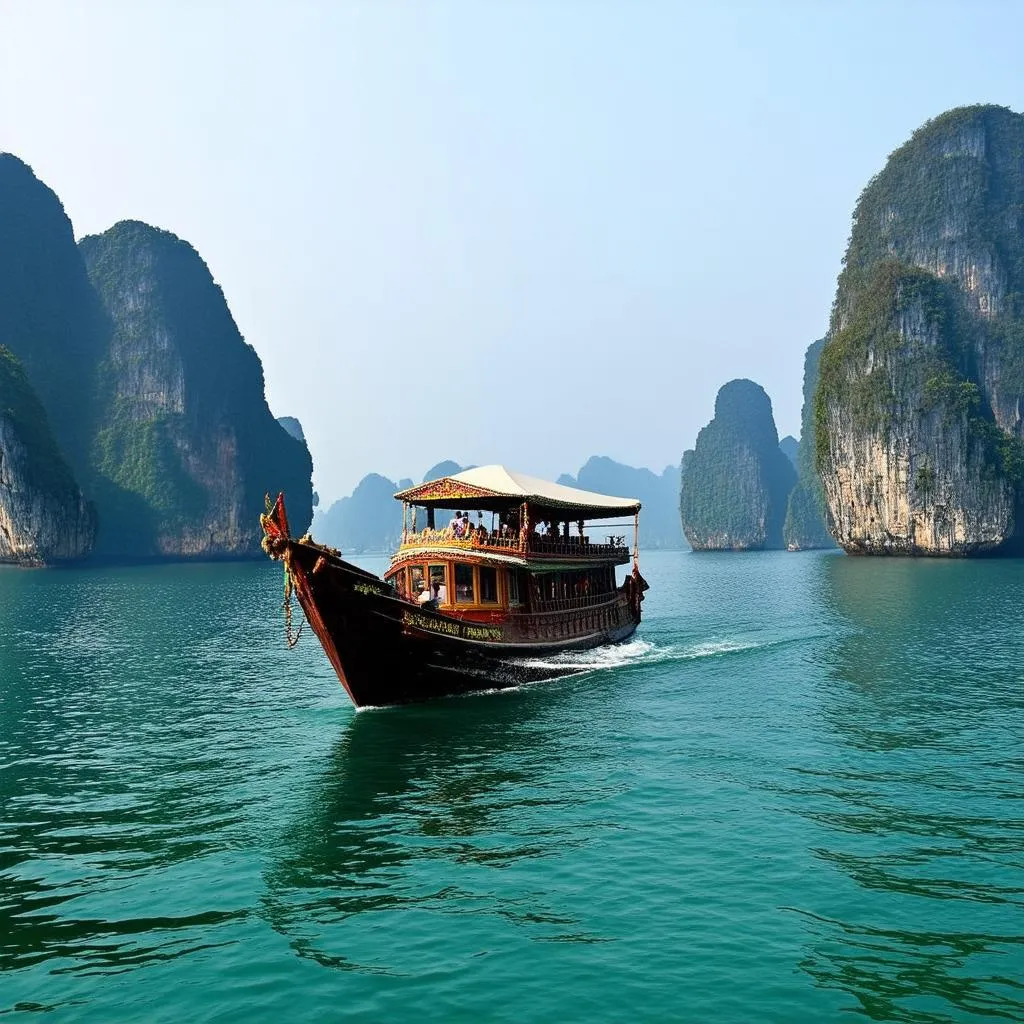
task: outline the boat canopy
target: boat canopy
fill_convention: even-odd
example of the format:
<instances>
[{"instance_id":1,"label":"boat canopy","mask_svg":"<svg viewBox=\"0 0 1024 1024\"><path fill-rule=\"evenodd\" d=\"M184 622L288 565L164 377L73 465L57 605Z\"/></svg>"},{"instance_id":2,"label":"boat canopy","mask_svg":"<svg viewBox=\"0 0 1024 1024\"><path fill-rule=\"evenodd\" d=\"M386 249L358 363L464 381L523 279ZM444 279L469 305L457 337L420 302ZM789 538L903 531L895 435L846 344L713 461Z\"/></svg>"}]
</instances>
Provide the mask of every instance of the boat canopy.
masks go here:
<instances>
[{"instance_id":1,"label":"boat canopy","mask_svg":"<svg viewBox=\"0 0 1024 1024\"><path fill-rule=\"evenodd\" d=\"M471 510L503 511L513 504L527 503L540 509L571 512L573 518L606 518L624 514L635 514L641 509L641 503L636 498L609 496L559 484L511 471L500 465L487 465L423 483L395 494L396 499L418 506Z\"/></svg>"}]
</instances>

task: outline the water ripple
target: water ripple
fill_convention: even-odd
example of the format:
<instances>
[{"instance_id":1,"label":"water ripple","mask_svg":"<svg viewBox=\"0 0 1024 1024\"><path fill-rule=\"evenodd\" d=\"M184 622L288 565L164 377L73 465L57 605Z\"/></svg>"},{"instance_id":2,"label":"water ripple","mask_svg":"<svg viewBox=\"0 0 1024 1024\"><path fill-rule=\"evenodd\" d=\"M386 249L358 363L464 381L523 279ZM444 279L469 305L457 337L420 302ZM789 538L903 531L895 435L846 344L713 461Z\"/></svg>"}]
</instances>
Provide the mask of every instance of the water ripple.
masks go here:
<instances>
[{"instance_id":1,"label":"water ripple","mask_svg":"<svg viewBox=\"0 0 1024 1024\"><path fill-rule=\"evenodd\" d=\"M650 591L641 632L627 645L552 659L574 674L553 683L397 710L354 715L315 642L288 653L280 642L280 571L271 565L188 566L0 575L0 1013L43 1013L73 1021L286 1019L449 1020L622 1019L793 1022L861 1017L914 1024L1024 1020L1024 672L1024 618L1015 563L875 562L814 555L693 556L667 553L646 560Z\"/></svg>"}]
</instances>

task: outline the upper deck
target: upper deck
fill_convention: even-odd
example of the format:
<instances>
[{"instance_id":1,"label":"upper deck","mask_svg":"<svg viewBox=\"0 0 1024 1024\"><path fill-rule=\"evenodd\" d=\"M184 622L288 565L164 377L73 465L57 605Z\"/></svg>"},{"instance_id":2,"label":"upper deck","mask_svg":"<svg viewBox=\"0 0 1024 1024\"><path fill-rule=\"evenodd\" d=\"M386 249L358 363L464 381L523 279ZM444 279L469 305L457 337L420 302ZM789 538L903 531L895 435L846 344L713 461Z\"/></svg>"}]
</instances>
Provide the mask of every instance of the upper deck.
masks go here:
<instances>
[{"instance_id":1,"label":"upper deck","mask_svg":"<svg viewBox=\"0 0 1024 1024\"><path fill-rule=\"evenodd\" d=\"M404 530L399 549L392 558L393 562L422 553L435 554L495 556L497 561L514 561L521 564L532 562L555 562L604 563L618 565L627 563L631 555L624 535L608 534L599 543L586 536L547 536L521 532L512 536L489 533L485 536L475 532L471 537L456 537L451 528L438 529L424 528L418 531Z\"/></svg>"},{"instance_id":2,"label":"upper deck","mask_svg":"<svg viewBox=\"0 0 1024 1024\"><path fill-rule=\"evenodd\" d=\"M447 554L454 557L483 556L497 561L548 568L559 563L616 565L628 562L630 554L625 535L608 532L616 527L595 525L600 534L592 538L585 534L586 520L607 520L626 515L631 516L636 544L640 503L636 499L599 494L514 473L501 466L484 466L421 484L398 493L395 497L403 503L403 529L401 545L392 563L420 554ZM435 517L440 509L445 516L456 513L445 528ZM426 527L417 528L417 509L426 512ZM490 528L483 528L483 514L490 513ZM473 524L470 512L481 522Z\"/></svg>"}]
</instances>

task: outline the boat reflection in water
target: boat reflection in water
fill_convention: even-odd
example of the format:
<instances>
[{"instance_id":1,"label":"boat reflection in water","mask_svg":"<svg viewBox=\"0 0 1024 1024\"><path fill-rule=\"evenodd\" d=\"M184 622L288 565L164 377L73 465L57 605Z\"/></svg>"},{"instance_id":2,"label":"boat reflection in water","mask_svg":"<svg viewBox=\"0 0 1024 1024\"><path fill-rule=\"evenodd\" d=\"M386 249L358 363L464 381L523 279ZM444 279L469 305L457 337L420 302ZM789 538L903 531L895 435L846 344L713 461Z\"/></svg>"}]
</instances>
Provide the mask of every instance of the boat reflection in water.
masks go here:
<instances>
[{"instance_id":1,"label":"boat reflection in water","mask_svg":"<svg viewBox=\"0 0 1024 1024\"><path fill-rule=\"evenodd\" d=\"M383 579L344 561L338 552L305 538L291 539L282 495L261 519L266 553L284 563L289 594L292 588L345 689L357 707L413 703L440 696L507 687L562 676L572 670L550 660L554 654L587 650L628 639L638 626L646 583L638 570L639 501L575 489L514 473L500 466L486 466L422 484L395 495L403 504L403 538ZM633 520L632 556L623 535L590 536L587 522L603 520L602 530L618 528L608 520L627 514ZM446 527L434 520L439 507L457 511ZM632 570L617 587L615 569L632 559ZM417 510L423 510L426 524L417 529Z\"/></svg>"},{"instance_id":2,"label":"boat reflection in water","mask_svg":"<svg viewBox=\"0 0 1024 1024\"><path fill-rule=\"evenodd\" d=\"M570 759L582 727L571 685L564 690L510 692L492 701L447 701L385 714L355 715L333 748L327 768L311 786L302 812L283 837L280 853L265 877L264 914L273 928L288 938L295 952L324 966L375 973L435 968L444 953L454 961L479 955L472 932L451 927L451 916L465 914L476 923L480 915L497 916L545 941L580 942L602 941L570 913L554 906L544 863L601 835L601 821L591 819L610 790L600 782L572 782ZM381 930L393 923L397 930L391 941L382 941Z\"/></svg>"}]
</instances>

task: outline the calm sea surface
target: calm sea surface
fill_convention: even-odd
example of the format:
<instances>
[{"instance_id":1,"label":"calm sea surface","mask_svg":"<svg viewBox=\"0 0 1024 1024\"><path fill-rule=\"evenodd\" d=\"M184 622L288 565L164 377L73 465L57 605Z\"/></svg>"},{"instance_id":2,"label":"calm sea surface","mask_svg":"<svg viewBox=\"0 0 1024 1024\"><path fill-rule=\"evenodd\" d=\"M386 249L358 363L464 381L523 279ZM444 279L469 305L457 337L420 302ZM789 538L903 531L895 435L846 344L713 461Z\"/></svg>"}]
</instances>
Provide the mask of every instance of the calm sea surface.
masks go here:
<instances>
[{"instance_id":1,"label":"calm sea surface","mask_svg":"<svg viewBox=\"0 0 1024 1024\"><path fill-rule=\"evenodd\" d=\"M856 1019L921 1023L1024 1020L1024 562L867 561L820 554L704 555L661 553L643 559L652 588L636 640L577 660L594 671L561 682L407 709L353 713L312 633L291 653L283 648L280 568L269 564L0 573L0 1013L39 1012L64 1021L571 1021L818 1022Z\"/></svg>"}]
</instances>

